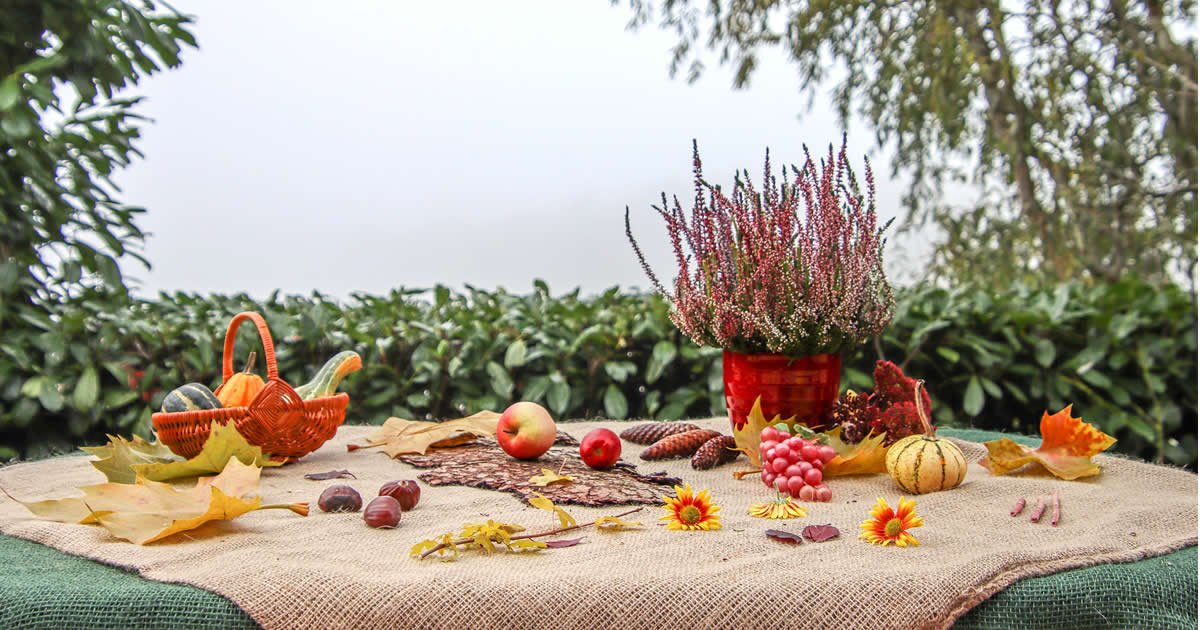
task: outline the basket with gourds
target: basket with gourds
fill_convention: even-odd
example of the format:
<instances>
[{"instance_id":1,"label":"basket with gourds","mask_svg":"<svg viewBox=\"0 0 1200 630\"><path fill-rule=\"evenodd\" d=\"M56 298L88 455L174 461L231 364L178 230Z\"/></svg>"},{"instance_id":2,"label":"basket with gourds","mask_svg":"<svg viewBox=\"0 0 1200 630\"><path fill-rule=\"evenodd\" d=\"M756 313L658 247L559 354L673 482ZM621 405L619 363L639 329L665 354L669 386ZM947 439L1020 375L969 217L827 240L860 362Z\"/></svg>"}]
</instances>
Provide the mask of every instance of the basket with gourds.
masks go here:
<instances>
[{"instance_id":1,"label":"basket with gourds","mask_svg":"<svg viewBox=\"0 0 1200 630\"><path fill-rule=\"evenodd\" d=\"M169 392L163 401L161 412L152 415L152 422L159 439L178 455L191 458L201 451L215 421L221 424L232 422L242 436L276 458L297 459L315 450L334 435L344 420L350 397L336 390L346 376L362 367L361 357L353 351L343 351L331 357L309 382L294 388L279 376L273 341L268 326L260 314L253 312L241 312L232 319L226 332L222 362L223 382L214 392L200 383L189 383ZM262 341L267 369L266 381L252 372L253 352L245 370L235 373L233 367L234 345L239 324L247 320L254 322Z\"/></svg>"}]
</instances>

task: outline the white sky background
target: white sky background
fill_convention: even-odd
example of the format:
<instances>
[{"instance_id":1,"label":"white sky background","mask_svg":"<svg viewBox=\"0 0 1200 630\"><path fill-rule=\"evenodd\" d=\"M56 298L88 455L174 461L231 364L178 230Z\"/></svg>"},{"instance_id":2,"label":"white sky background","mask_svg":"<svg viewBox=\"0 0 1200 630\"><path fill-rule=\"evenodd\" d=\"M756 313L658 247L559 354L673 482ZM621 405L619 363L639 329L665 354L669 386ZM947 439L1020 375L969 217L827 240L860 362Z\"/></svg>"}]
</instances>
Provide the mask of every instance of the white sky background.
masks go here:
<instances>
[{"instance_id":1,"label":"white sky background","mask_svg":"<svg viewBox=\"0 0 1200 630\"><path fill-rule=\"evenodd\" d=\"M154 268L124 265L144 295L176 290L264 295L277 288L286 293L383 293L396 286L474 285L526 293L535 277L545 279L554 292L649 286L623 234L623 209L630 206L635 233L662 279L673 277L669 240L651 205L664 190L691 204L691 138L698 139L707 179L730 186L735 168L760 176L764 149L770 146L775 164L800 162L803 142L819 153L842 135L824 89L806 113L797 77L781 52L764 56L749 90L731 90L732 72L709 57L708 71L696 85L668 77L669 51L676 38L652 26L629 32L630 9L603 0L496 2L204 2L176 1L177 9L193 15L200 49L185 52L183 66L145 81L136 91L148 98L139 111L152 118L140 146L146 157L118 176L125 202L149 208L139 224L151 233L144 252ZM872 131L859 121L849 129L849 151L856 164L868 153L875 167L882 218L896 216L904 183L890 180L890 157L874 151ZM892 232L887 255L889 276L902 282L919 266L924 246L910 252Z\"/></svg>"}]
</instances>

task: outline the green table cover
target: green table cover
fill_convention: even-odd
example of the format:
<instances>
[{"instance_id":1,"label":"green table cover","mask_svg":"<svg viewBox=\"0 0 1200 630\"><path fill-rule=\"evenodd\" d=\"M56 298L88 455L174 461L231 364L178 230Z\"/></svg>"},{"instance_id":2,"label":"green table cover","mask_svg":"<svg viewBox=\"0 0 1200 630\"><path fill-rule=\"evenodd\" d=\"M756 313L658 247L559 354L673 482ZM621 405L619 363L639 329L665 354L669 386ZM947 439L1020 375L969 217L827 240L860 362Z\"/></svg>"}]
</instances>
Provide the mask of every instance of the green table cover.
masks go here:
<instances>
[{"instance_id":1,"label":"green table cover","mask_svg":"<svg viewBox=\"0 0 1200 630\"><path fill-rule=\"evenodd\" d=\"M187 585L154 582L127 571L69 555L39 544L0 534L0 628L166 629L171 628L223 629L256 628L254 620L223 596ZM1197 627L1197 547L1193 546L1165 555L1127 564L1106 564L1021 580L977 606L957 621L955 628L1018 628L1041 629L1074 628L1109 628L1168 629ZM946 428L940 433L972 441L995 439L999 434L976 430ZM1035 445L1039 440L1018 436L1017 441Z\"/></svg>"}]
</instances>

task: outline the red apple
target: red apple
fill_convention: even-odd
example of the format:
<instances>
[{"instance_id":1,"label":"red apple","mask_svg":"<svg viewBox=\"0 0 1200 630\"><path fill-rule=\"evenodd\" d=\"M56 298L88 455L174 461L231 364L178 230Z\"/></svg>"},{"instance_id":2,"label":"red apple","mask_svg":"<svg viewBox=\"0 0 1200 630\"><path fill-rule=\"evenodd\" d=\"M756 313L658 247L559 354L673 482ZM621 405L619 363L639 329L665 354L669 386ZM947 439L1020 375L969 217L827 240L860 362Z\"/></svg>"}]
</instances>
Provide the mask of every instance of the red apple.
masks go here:
<instances>
[{"instance_id":1,"label":"red apple","mask_svg":"<svg viewBox=\"0 0 1200 630\"><path fill-rule=\"evenodd\" d=\"M598 428L587 433L580 444L580 455L584 462L593 469L607 469L612 467L619 459L621 452L621 442L617 434L607 428Z\"/></svg>"},{"instance_id":2,"label":"red apple","mask_svg":"<svg viewBox=\"0 0 1200 630\"><path fill-rule=\"evenodd\" d=\"M511 456L518 459L535 459L548 451L555 439L557 431L555 422L546 409L536 403L522 401L509 406L501 415L498 421L496 437L502 449Z\"/></svg>"}]
</instances>

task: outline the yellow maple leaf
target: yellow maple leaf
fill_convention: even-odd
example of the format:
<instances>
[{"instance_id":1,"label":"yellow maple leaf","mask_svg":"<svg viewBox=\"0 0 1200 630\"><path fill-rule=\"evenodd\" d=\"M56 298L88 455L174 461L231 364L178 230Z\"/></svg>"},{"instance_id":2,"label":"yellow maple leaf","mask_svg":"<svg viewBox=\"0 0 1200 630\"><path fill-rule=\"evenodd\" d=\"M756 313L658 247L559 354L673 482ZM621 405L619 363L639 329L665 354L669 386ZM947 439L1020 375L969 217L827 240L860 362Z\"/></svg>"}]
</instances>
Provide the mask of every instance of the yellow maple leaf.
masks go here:
<instances>
[{"instance_id":1,"label":"yellow maple leaf","mask_svg":"<svg viewBox=\"0 0 1200 630\"><path fill-rule=\"evenodd\" d=\"M186 460L176 455L160 442L147 442L136 436L130 441L118 436L110 436L109 444L99 447L86 447L82 449L101 458L92 462L93 466L103 473L110 482L133 484L138 476L153 481L163 481L216 474L222 471L230 458L236 458L244 464L262 467L281 466L284 462L280 460L273 460L258 447L249 443L237 430L233 423L220 424L214 421L201 452L194 457Z\"/></svg>"},{"instance_id":2,"label":"yellow maple leaf","mask_svg":"<svg viewBox=\"0 0 1200 630\"><path fill-rule=\"evenodd\" d=\"M543 487L557 483L571 483L575 480L570 475L563 475L542 467L542 474L531 477L529 481L536 486Z\"/></svg>"},{"instance_id":3,"label":"yellow maple leaf","mask_svg":"<svg viewBox=\"0 0 1200 630\"><path fill-rule=\"evenodd\" d=\"M212 520L228 520L257 509L284 508L306 516L308 504L278 505L263 506L261 497L248 495L256 490L261 469L231 458L218 476L200 479L195 487L180 490L169 484L138 478L134 484L106 483L81 488L85 496L34 502L20 502L34 514L45 519L68 523L99 524L116 537L140 544L146 544L192 529Z\"/></svg>"},{"instance_id":4,"label":"yellow maple leaf","mask_svg":"<svg viewBox=\"0 0 1200 630\"><path fill-rule=\"evenodd\" d=\"M379 447L390 456L394 458L404 454L424 454L433 446L439 447L457 445L471 441L476 436L495 436L499 414L491 411L482 411L469 417L439 422L407 420L393 417L384 422L378 431L369 437L365 446L351 448Z\"/></svg>"},{"instance_id":5,"label":"yellow maple leaf","mask_svg":"<svg viewBox=\"0 0 1200 630\"><path fill-rule=\"evenodd\" d=\"M1112 446L1117 440L1079 418L1071 418L1071 404L1056 414L1044 413L1039 428L1044 442L1036 449L1021 445L1007 438L984 442L989 454L978 462L993 474L1000 475L1013 471L1031 463L1039 464L1060 479L1071 480L1098 475L1102 470L1090 459Z\"/></svg>"},{"instance_id":6,"label":"yellow maple leaf","mask_svg":"<svg viewBox=\"0 0 1200 630\"><path fill-rule=\"evenodd\" d=\"M837 427L830 431L823 433L825 444L833 448L838 454L824 466L823 473L824 477L882 473L886 472L886 456L889 448L883 444L887 434L879 433L868 437L855 444L846 443L841 438L841 427Z\"/></svg>"},{"instance_id":7,"label":"yellow maple leaf","mask_svg":"<svg viewBox=\"0 0 1200 630\"><path fill-rule=\"evenodd\" d=\"M528 503L532 506L539 509L550 511L556 515L562 528L571 527L577 524L575 519L562 508L557 506L548 498L540 494L535 493L533 498L528 499Z\"/></svg>"},{"instance_id":8,"label":"yellow maple leaf","mask_svg":"<svg viewBox=\"0 0 1200 630\"><path fill-rule=\"evenodd\" d=\"M761 456L759 448L761 441L761 432L765 427L783 423L790 425L795 422L795 417L783 419L779 414L769 421L764 417L761 408L761 398L757 398L747 416L747 422L740 428L733 428L733 436L738 450L746 454L752 465L756 467L761 467Z\"/></svg>"}]
</instances>

